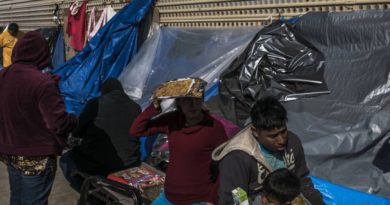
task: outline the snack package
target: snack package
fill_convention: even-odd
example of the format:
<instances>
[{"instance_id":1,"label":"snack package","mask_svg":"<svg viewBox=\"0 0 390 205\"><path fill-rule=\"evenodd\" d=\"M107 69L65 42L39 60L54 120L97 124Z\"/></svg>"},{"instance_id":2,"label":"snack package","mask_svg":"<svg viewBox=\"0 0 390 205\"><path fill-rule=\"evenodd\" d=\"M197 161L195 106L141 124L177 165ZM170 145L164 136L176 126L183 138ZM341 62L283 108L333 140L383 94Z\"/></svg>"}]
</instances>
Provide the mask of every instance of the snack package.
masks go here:
<instances>
[{"instance_id":1,"label":"snack package","mask_svg":"<svg viewBox=\"0 0 390 205\"><path fill-rule=\"evenodd\" d=\"M249 202L247 194L242 188L238 187L236 189L232 190L232 194L234 202L235 205L249 205Z\"/></svg>"},{"instance_id":2,"label":"snack package","mask_svg":"<svg viewBox=\"0 0 390 205\"><path fill-rule=\"evenodd\" d=\"M154 90L153 94L152 99L164 99L169 98L186 97L190 97L203 98L205 86L206 86L207 82L199 78L182 78L184 79L179 79L166 82L160 85Z\"/></svg>"},{"instance_id":3,"label":"snack package","mask_svg":"<svg viewBox=\"0 0 390 205\"><path fill-rule=\"evenodd\" d=\"M142 162L141 166L137 167L131 168L110 174L107 178L121 183L127 184L134 187L138 189L145 198L150 200L154 200L159 194L162 191L165 179L164 173L160 172L154 168Z\"/></svg>"}]
</instances>

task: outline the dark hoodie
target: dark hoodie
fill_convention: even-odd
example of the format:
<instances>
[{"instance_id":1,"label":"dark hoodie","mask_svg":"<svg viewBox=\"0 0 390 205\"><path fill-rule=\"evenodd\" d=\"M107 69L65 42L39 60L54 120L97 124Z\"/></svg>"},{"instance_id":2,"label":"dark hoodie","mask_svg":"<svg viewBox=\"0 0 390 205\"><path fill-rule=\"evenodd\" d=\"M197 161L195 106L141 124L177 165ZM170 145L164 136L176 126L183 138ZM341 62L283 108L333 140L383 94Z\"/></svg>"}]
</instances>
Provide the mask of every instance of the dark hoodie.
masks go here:
<instances>
[{"instance_id":1,"label":"dark hoodie","mask_svg":"<svg viewBox=\"0 0 390 205\"><path fill-rule=\"evenodd\" d=\"M74 149L71 156L75 163L78 170L91 174L105 175L111 172L134 166L138 166L140 162L139 139L129 136L128 131L134 120L141 112L140 106L129 98L125 93L120 82L116 79L110 78L103 83L101 88L102 96L89 101L80 116L80 123L78 128L72 133L77 137L83 138L82 144Z\"/></svg>"},{"instance_id":2,"label":"dark hoodie","mask_svg":"<svg viewBox=\"0 0 390 205\"><path fill-rule=\"evenodd\" d=\"M77 125L78 119L66 113L63 100L59 92L55 81L48 75L40 71L50 64L50 58L49 47L45 39L37 32L27 32L15 45L12 56L12 64L9 69L0 71L0 153L9 155L36 156L59 155L66 140L66 135Z\"/></svg>"}]
</instances>

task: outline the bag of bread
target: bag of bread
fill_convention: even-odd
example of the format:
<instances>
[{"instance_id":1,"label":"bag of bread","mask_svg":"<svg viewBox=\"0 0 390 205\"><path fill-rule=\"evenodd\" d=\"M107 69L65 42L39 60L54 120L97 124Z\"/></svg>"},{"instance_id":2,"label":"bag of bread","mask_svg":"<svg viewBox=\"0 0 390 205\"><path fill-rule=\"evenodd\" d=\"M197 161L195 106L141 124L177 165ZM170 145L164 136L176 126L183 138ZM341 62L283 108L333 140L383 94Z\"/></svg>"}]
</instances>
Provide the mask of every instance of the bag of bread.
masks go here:
<instances>
[{"instance_id":1,"label":"bag of bread","mask_svg":"<svg viewBox=\"0 0 390 205\"><path fill-rule=\"evenodd\" d=\"M199 78L181 78L183 79L179 79L168 81L158 86L157 87L154 91L152 97L152 99L164 99L171 98L186 97L190 97L203 98L204 94L205 87L207 84L207 82Z\"/></svg>"}]
</instances>

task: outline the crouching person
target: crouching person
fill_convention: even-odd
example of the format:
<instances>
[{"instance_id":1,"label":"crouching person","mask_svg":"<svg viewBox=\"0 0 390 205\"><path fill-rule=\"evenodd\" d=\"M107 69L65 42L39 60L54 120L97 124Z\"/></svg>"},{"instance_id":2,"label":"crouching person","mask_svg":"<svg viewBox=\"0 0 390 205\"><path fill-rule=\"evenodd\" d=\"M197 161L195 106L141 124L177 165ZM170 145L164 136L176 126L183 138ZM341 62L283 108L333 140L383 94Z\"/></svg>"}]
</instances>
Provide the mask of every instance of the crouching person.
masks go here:
<instances>
[{"instance_id":1,"label":"crouching person","mask_svg":"<svg viewBox=\"0 0 390 205\"><path fill-rule=\"evenodd\" d=\"M320 205L324 204L320 192L314 188L310 178L308 178L309 171L306 164L303 147L298 137L287 129L287 113L285 109L279 101L272 97L266 97L256 102L251 111L252 124L240 132L233 138L227 142L221 145L213 151L213 160L219 161L220 180L219 195L219 204L234 204L232 194L233 189L240 187L247 192L249 199L253 202L257 195L261 193L265 177L276 169L285 168L290 170L299 177L301 184L301 191L304 197L313 205Z\"/></svg>"},{"instance_id":2,"label":"crouching person","mask_svg":"<svg viewBox=\"0 0 390 205\"><path fill-rule=\"evenodd\" d=\"M49 46L45 39L37 32L29 32L22 37L16 44L13 51L12 64L10 68L0 71L0 91L1 95L0 102L0 157L2 161L6 163L9 177L11 198L10 196L10 205L38 205L47 204L49 195L53 184L57 163L57 156L61 154L63 146L66 141L67 134L76 126L78 122L77 118L66 113L63 100L58 90L57 83L47 74L42 73L42 70L48 66L51 62Z\"/></svg>"},{"instance_id":3,"label":"crouching person","mask_svg":"<svg viewBox=\"0 0 390 205\"><path fill-rule=\"evenodd\" d=\"M105 176L113 172L140 165L140 143L138 138L132 137L127 133L134 120L141 112L141 107L127 96L119 80L113 78L109 78L102 83L100 90L102 95L87 102L87 103L79 118L79 126L73 131L72 135L83 140L80 145L65 153L60 159L60 165L65 177L70 183L71 187L78 191L80 191L84 178L74 174L78 171L88 175L92 175Z\"/></svg>"}]
</instances>

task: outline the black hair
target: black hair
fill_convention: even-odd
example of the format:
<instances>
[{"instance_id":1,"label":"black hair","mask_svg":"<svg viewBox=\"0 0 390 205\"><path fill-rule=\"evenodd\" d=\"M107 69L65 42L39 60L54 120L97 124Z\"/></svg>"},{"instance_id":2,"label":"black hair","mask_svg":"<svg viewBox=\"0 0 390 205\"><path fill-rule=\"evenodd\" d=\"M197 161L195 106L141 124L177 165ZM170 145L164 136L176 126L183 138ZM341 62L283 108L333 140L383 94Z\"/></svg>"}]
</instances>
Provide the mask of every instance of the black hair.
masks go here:
<instances>
[{"instance_id":1,"label":"black hair","mask_svg":"<svg viewBox=\"0 0 390 205\"><path fill-rule=\"evenodd\" d=\"M4 30L4 27L2 26L0 26L0 32L1 34Z\"/></svg>"},{"instance_id":2,"label":"black hair","mask_svg":"<svg viewBox=\"0 0 390 205\"><path fill-rule=\"evenodd\" d=\"M8 27L8 31L12 36L16 37L18 33L19 29L19 26L15 23L10 23Z\"/></svg>"},{"instance_id":3,"label":"black hair","mask_svg":"<svg viewBox=\"0 0 390 205\"><path fill-rule=\"evenodd\" d=\"M251 113L251 118L253 126L259 131L264 130L270 131L271 130L281 128L285 126L286 126L287 120L287 113L285 109L281 103L275 98L270 96L261 99L256 102L252 108Z\"/></svg>"},{"instance_id":4,"label":"black hair","mask_svg":"<svg viewBox=\"0 0 390 205\"><path fill-rule=\"evenodd\" d=\"M276 201L280 203L285 203L291 201L299 195L300 193L301 186L299 178L293 173L285 168L281 168L283 169L278 169L269 174L264 181L263 185L262 196L267 198L267 199Z\"/></svg>"}]
</instances>

